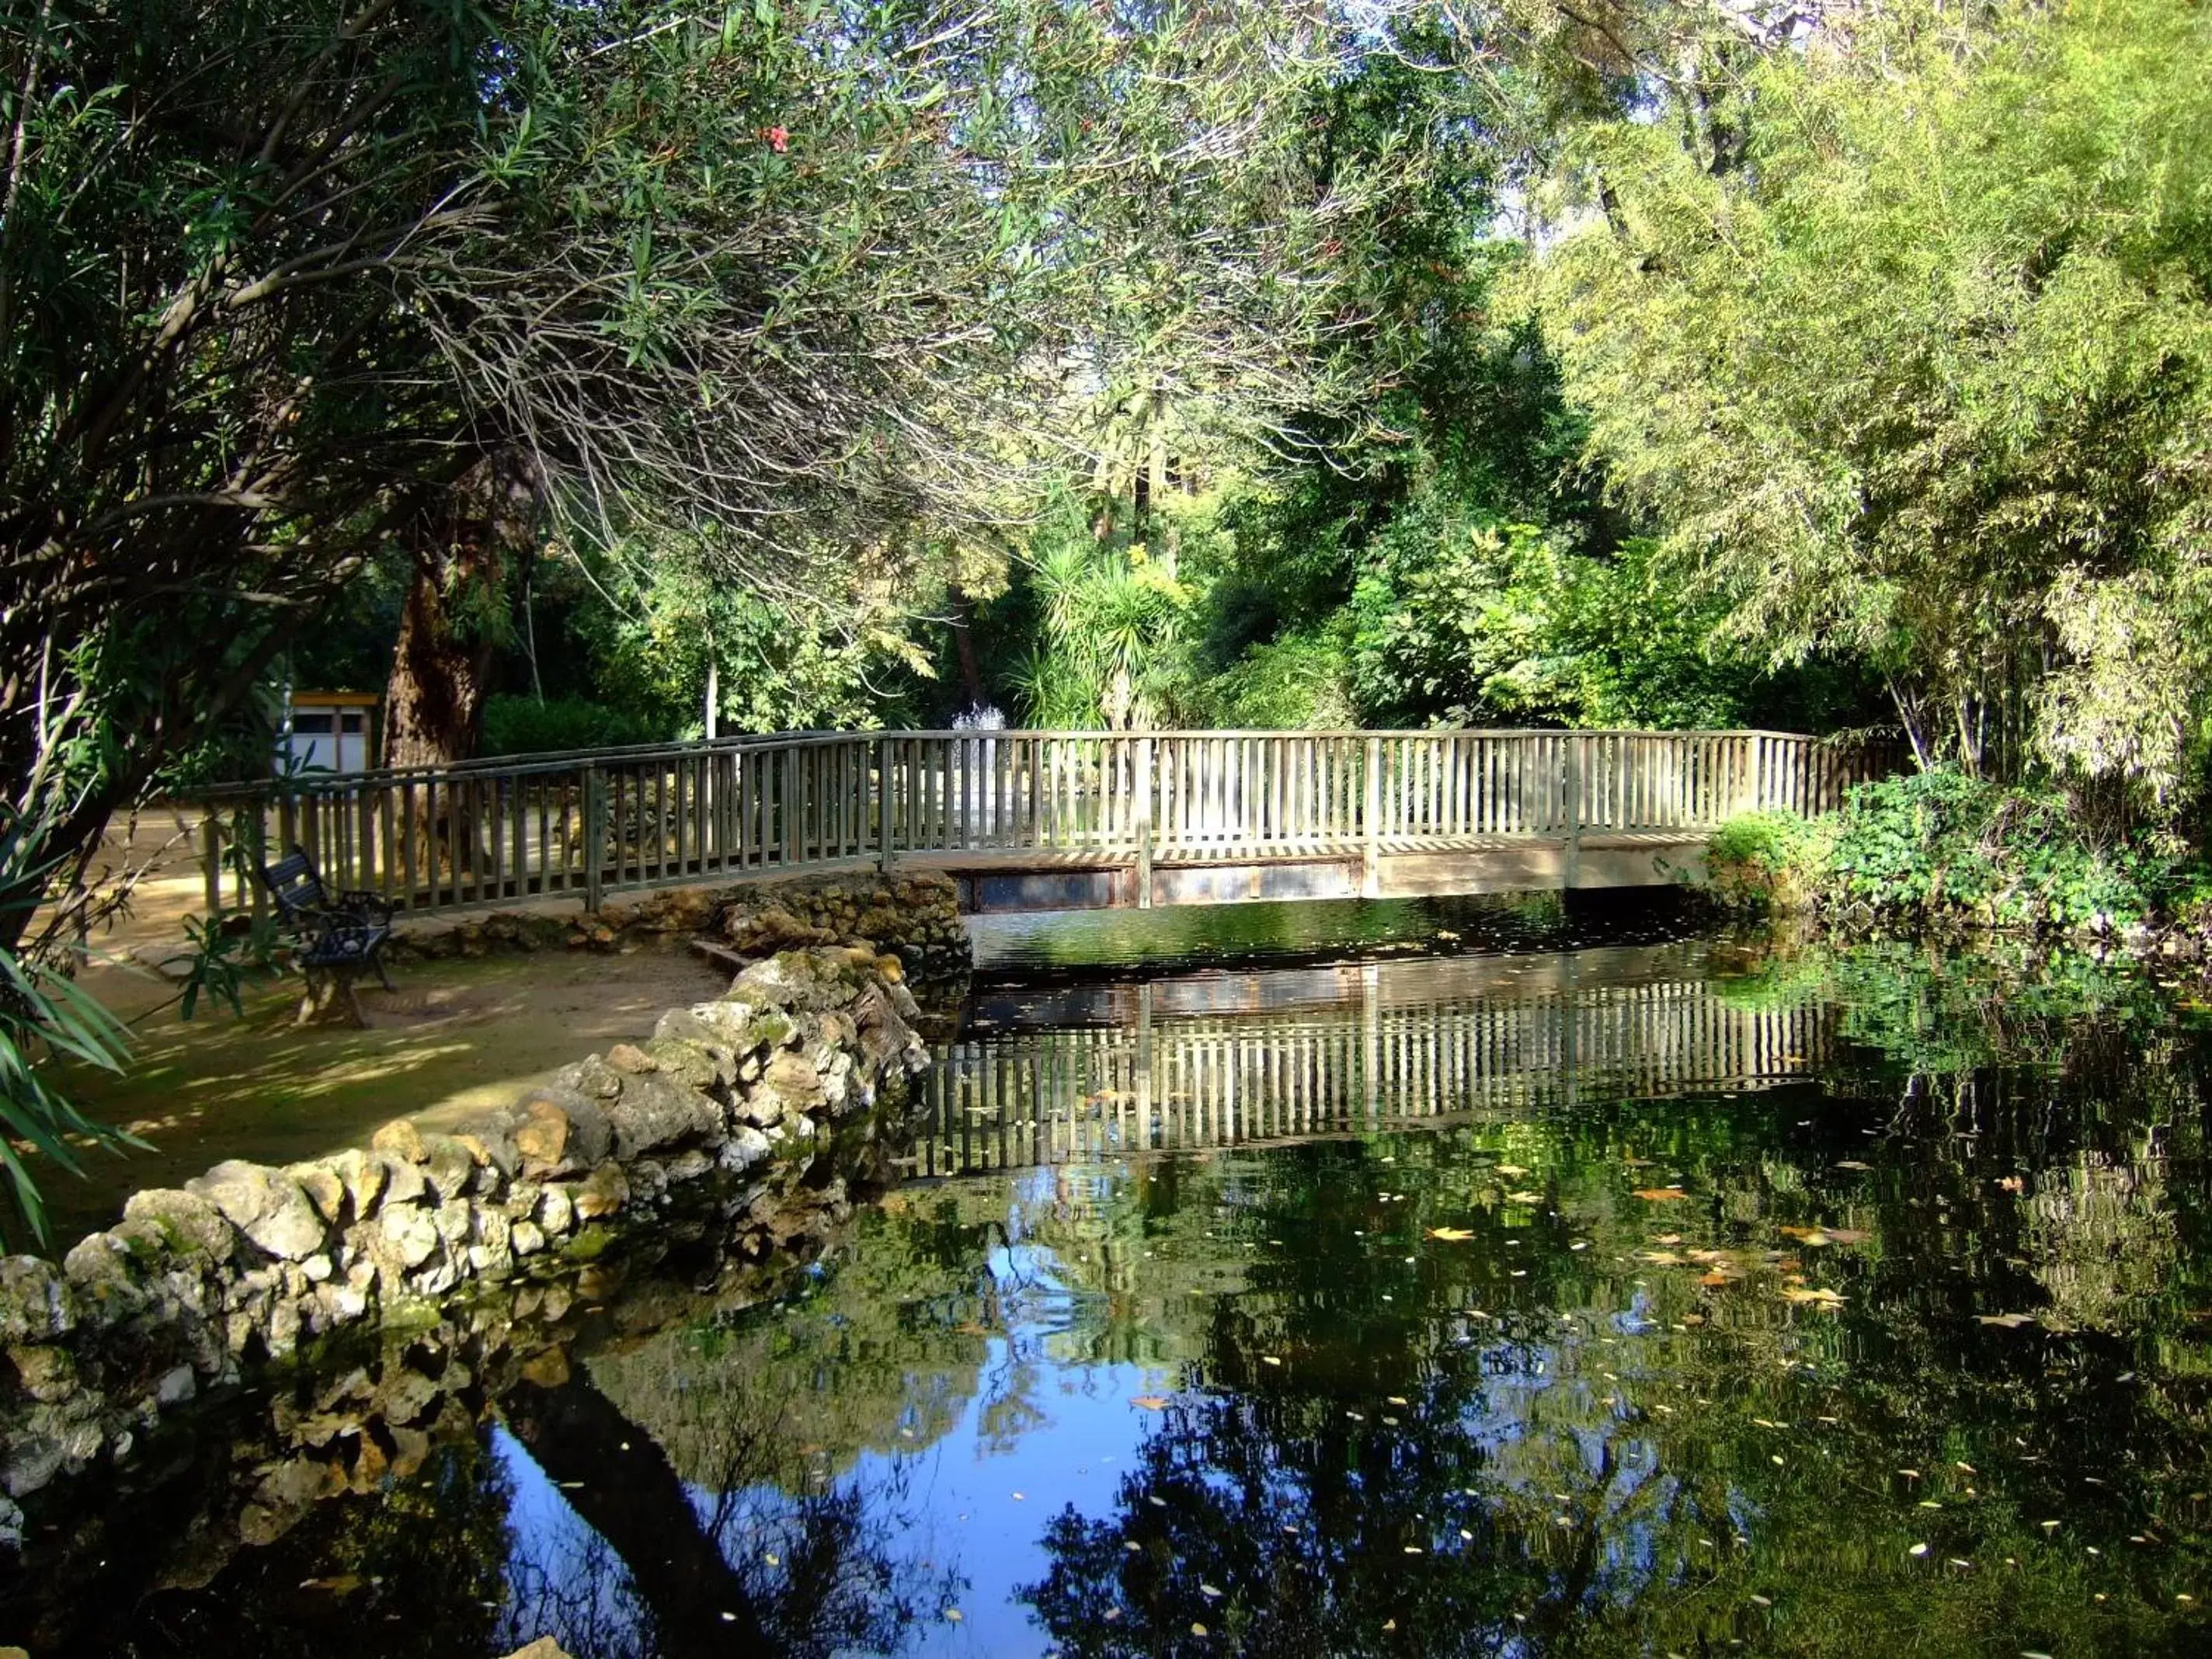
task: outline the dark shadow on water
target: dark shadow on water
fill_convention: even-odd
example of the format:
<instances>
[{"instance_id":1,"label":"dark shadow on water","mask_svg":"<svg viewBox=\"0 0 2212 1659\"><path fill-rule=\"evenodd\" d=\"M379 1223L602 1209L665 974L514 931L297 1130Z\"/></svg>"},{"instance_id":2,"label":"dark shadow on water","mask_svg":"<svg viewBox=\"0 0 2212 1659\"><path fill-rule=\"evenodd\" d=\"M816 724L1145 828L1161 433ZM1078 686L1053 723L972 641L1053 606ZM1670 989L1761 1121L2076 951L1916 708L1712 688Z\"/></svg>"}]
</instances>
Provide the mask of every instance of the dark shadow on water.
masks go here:
<instances>
[{"instance_id":1,"label":"dark shadow on water","mask_svg":"<svg viewBox=\"0 0 2212 1659\"><path fill-rule=\"evenodd\" d=\"M1342 899L977 916L969 920L978 987L1060 979L1143 978L1218 964L1274 964L1371 959L1397 955L1575 950L1599 945L1656 943L1692 937L1710 917L1693 896L1675 889L1630 890L1382 900Z\"/></svg>"}]
</instances>

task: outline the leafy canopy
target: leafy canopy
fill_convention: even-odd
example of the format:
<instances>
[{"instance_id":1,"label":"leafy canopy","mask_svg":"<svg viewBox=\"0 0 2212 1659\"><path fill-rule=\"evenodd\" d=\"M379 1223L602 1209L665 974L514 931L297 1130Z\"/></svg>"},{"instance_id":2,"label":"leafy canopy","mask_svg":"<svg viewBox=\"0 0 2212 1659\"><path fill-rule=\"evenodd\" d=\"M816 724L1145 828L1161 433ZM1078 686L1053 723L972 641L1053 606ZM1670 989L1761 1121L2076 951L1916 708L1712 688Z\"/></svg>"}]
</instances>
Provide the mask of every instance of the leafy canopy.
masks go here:
<instances>
[{"instance_id":1,"label":"leafy canopy","mask_svg":"<svg viewBox=\"0 0 2212 1659\"><path fill-rule=\"evenodd\" d=\"M1578 154L1601 209L1550 255L1531 284L1614 490L1661 522L1679 565L1729 597L1737 632L1783 660L1822 647L1863 654L1885 672L1921 751L2011 771L2035 761L2170 794L2191 765L2206 713L2208 472L2212 433L2212 83L2203 74L2212 17L2171 0L2002 9L1990 23L1917 7L1821 29L1800 49L1757 61L1741 83L1752 127L1741 167L1689 149L1656 124L1615 122L1589 129Z\"/></svg>"}]
</instances>

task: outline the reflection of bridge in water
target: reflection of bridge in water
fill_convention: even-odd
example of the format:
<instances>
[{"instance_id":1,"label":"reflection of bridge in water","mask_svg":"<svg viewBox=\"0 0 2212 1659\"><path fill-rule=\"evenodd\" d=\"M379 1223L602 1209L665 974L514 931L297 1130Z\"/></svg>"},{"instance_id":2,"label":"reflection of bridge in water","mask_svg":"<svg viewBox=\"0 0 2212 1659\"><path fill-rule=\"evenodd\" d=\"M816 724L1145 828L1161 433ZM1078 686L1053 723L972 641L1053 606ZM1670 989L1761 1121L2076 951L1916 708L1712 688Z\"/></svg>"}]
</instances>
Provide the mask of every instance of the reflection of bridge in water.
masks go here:
<instances>
[{"instance_id":1,"label":"reflection of bridge in water","mask_svg":"<svg viewBox=\"0 0 2212 1659\"><path fill-rule=\"evenodd\" d=\"M1201 975L1154 984L1091 988L986 1002L963 1039L940 1046L925 1083L913 1166L917 1176L937 1176L1352 1132L1468 1115L1530 1115L1596 1097L1638 1097L1763 1086L1808 1075L1826 1048L1827 1020L1817 1004L1759 1008L1732 1004L1704 970L1700 946L1675 945L1511 957L1468 957Z\"/></svg>"}]
</instances>

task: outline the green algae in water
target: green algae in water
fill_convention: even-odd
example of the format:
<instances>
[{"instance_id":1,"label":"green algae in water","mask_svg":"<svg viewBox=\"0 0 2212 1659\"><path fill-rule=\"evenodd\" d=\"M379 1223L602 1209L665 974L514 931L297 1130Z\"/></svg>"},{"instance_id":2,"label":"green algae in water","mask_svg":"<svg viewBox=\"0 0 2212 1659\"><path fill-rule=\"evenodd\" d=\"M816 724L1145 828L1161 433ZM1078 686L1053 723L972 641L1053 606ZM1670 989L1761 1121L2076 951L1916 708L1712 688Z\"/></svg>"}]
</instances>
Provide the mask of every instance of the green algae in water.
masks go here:
<instances>
[{"instance_id":1,"label":"green algae in water","mask_svg":"<svg viewBox=\"0 0 2212 1659\"><path fill-rule=\"evenodd\" d=\"M0 1632L38 1651L501 1654L550 1633L574 1654L696 1652L2177 1655L2206 1651L2212 1586L2212 1270L2202 1040L2148 1014L2138 984L2050 989L1950 968L1923 985L1895 952L1723 981L1696 946L1485 962L1374 963L1334 1002L1297 977L1238 1012L1156 988L1142 1033L1036 1025L968 1042L949 1060L969 1107L989 1075L1018 1106L955 1145L969 1176L908 1183L858 1214L818 1267L793 1271L777 1304L731 1315L671 1289L609 1291L603 1326L514 1389L438 1421L428 1456L382 1492L310 1500L272 1537L249 1497L274 1471L208 1455L75 1528L33 1541ZM1038 1132L1133 1111L1125 1060L1140 1036L1156 1072L1148 1151ZM1299 1100L1315 1133L1277 1133Z\"/></svg>"}]
</instances>

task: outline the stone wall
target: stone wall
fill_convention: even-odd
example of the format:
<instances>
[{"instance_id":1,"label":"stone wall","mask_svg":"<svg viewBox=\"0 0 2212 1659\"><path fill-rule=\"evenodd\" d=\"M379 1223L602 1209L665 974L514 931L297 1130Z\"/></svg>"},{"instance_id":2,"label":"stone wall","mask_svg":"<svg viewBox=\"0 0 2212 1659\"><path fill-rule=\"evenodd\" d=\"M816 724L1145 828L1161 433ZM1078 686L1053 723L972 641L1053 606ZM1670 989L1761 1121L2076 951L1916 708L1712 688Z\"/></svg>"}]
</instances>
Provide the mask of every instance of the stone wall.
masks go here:
<instances>
[{"instance_id":1,"label":"stone wall","mask_svg":"<svg viewBox=\"0 0 2212 1659\"><path fill-rule=\"evenodd\" d=\"M830 1144L776 1163L769 1176L725 1188L710 1182L586 1263L567 1261L447 1302L416 1320L364 1324L325 1365L295 1367L217 1408L175 1414L120 1467L56 1483L31 1498L13 1569L14 1636L38 1653L112 1651L115 1611L162 1587L205 1587L244 1549L270 1547L325 1506L421 1477L440 1452L473 1441L493 1417L526 1436L535 1401L589 1376L590 1358L786 1298L837 1243L856 1206L896 1180L906 1141L896 1113L850 1121ZM653 1455L641 1433L619 1449L626 1463Z\"/></svg>"},{"instance_id":2,"label":"stone wall","mask_svg":"<svg viewBox=\"0 0 2212 1659\"><path fill-rule=\"evenodd\" d=\"M805 945L855 943L896 953L915 971L935 974L965 971L971 964L971 948L958 910L957 885L949 876L931 872L798 878L733 890L717 913L715 931L742 955L753 956Z\"/></svg>"},{"instance_id":3,"label":"stone wall","mask_svg":"<svg viewBox=\"0 0 2212 1659\"><path fill-rule=\"evenodd\" d=\"M644 938L702 936L727 941L746 957L813 945L858 945L899 957L912 973L935 975L967 971L972 958L953 880L941 872L859 873L670 890L630 900L609 901L599 912L578 915L501 911L445 927L404 931L386 952L396 962L556 949L616 950Z\"/></svg>"},{"instance_id":4,"label":"stone wall","mask_svg":"<svg viewBox=\"0 0 2212 1659\"><path fill-rule=\"evenodd\" d=\"M118 1226L82 1240L59 1265L30 1255L0 1260L0 1486L12 1499L103 1457L124 1458L163 1411L295 1354L302 1343L369 1324L428 1317L464 1287L570 1266L605 1247L615 1224L668 1203L672 1191L718 1176L738 1188L769 1180L878 1104L902 1097L906 1078L925 1062L900 960L859 947L793 950L746 968L723 998L664 1014L652 1038L564 1069L553 1084L445 1133L425 1133L404 1118L384 1126L369 1148L281 1169L227 1161L182 1188L136 1194Z\"/></svg>"}]
</instances>

